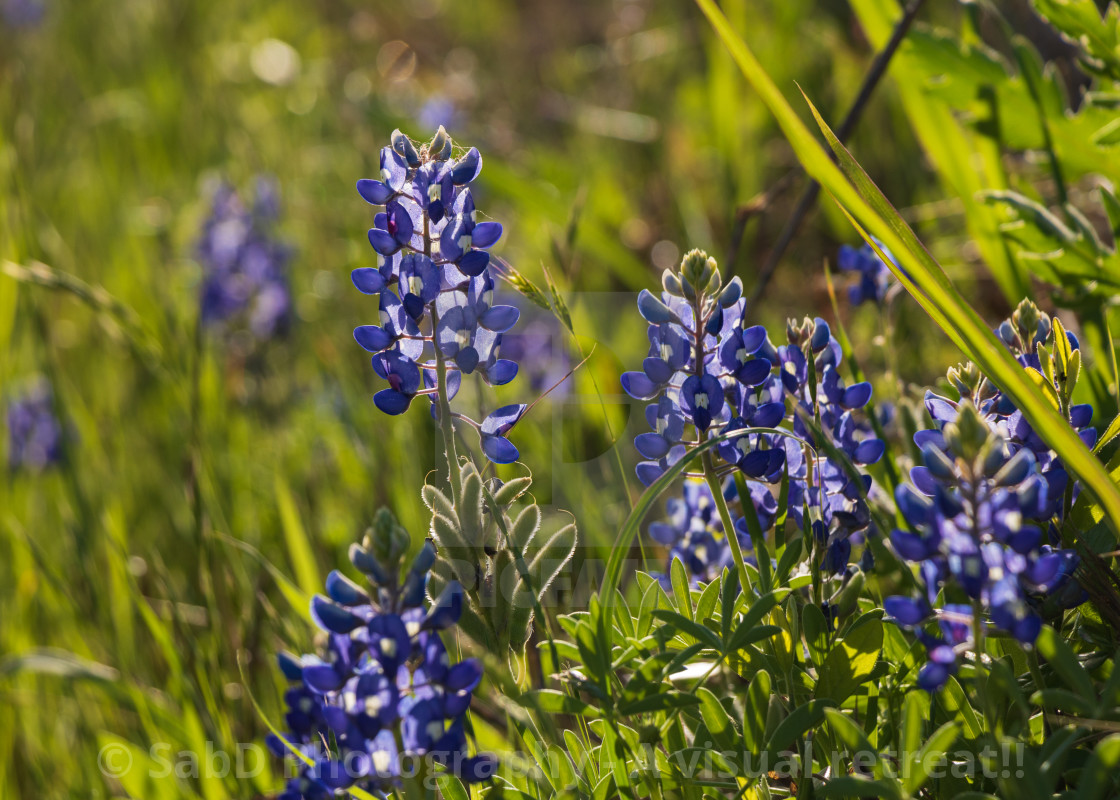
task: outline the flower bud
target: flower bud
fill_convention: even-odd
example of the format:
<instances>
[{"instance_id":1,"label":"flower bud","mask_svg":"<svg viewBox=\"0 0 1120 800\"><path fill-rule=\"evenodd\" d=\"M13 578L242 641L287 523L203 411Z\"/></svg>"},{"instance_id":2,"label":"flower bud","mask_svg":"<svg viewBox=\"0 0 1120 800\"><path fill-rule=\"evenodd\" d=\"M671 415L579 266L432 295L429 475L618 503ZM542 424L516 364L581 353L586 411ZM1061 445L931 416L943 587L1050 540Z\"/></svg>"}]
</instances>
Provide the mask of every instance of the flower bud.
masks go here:
<instances>
[{"instance_id":1,"label":"flower bud","mask_svg":"<svg viewBox=\"0 0 1120 800\"><path fill-rule=\"evenodd\" d=\"M714 263L703 250L693 249L683 256L680 268L681 275L699 291L703 291L711 275L711 267L709 262Z\"/></svg>"},{"instance_id":2,"label":"flower bud","mask_svg":"<svg viewBox=\"0 0 1120 800\"><path fill-rule=\"evenodd\" d=\"M449 150L451 141L443 125L440 125L428 147L428 157L437 160L446 160L446 157L441 157L445 149Z\"/></svg>"},{"instance_id":3,"label":"flower bud","mask_svg":"<svg viewBox=\"0 0 1120 800\"><path fill-rule=\"evenodd\" d=\"M673 296L680 297L684 295L684 292L680 278L673 272L667 269L662 273L662 282L664 290L669 294Z\"/></svg>"},{"instance_id":4,"label":"flower bud","mask_svg":"<svg viewBox=\"0 0 1120 800\"><path fill-rule=\"evenodd\" d=\"M718 302L722 307L727 308L735 304L741 298L743 291L743 285L741 280L738 276L734 276L723 288L719 296Z\"/></svg>"},{"instance_id":5,"label":"flower bud","mask_svg":"<svg viewBox=\"0 0 1120 800\"><path fill-rule=\"evenodd\" d=\"M411 141L399 129L395 129L391 136L391 145L393 150L399 155L404 158L410 167L414 168L420 166L421 161L419 155Z\"/></svg>"}]
</instances>

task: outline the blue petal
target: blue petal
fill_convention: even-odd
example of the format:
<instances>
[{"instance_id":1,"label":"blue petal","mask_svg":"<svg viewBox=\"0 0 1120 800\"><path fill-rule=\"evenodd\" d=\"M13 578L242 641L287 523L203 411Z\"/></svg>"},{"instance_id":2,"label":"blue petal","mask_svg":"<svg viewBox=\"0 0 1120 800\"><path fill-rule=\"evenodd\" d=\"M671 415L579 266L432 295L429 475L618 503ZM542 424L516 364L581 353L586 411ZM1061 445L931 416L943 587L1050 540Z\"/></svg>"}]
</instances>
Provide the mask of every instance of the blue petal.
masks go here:
<instances>
[{"instance_id":1,"label":"blue petal","mask_svg":"<svg viewBox=\"0 0 1120 800\"><path fill-rule=\"evenodd\" d=\"M635 439L635 446L641 455L646 458L655 460L664 457L668 452L670 448L670 444L664 437L659 434L651 432L647 432L639 435Z\"/></svg>"},{"instance_id":2,"label":"blue petal","mask_svg":"<svg viewBox=\"0 0 1120 800\"><path fill-rule=\"evenodd\" d=\"M412 397L393 389L384 389L375 394L374 398L374 402L378 409L387 414L392 415L397 415L402 414L409 408Z\"/></svg>"},{"instance_id":3,"label":"blue petal","mask_svg":"<svg viewBox=\"0 0 1120 800\"><path fill-rule=\"evenodd\" d=\"M643 318L652 324L659 324L680 321L676 314L663 302L646 289L642 289L637 302L639 311Z\"/></svg>"},{"instance_id":4,"label":"blue petal","mask_svg":"<svg viewBox=\"0 0 1120 800\"><path fill-rule=\"evenodd\" d=\"M648 357L643 360L643 371L650 380L656 384L663 384L668 383L672 376L673 372L672 368L662 359L658 357Z\"/></svg>"},{"instance_id":5,"label":"blue petal","mask_svg":"<svg viewBox=\"0 0 1120 800\"><path fill-rule=\"evenodd\" d=\"M1094 411L1092 404L1077 404L1070 407L1070 417L1071 425L1078 430L1087 426L1091 423Z\"/></svg>"},{"instance_id":6,"label":"blue petal","mask_svg":"<svg viewBox=\"0 0 1120 800\"><path fill-rule=\"evenodd\" d=\"M950 422L956 419L957 415L957 411L956 404L927 390L924 400L925 406L933 419L939 422Z\"/></svg>"},{"instance_id":7,"label":"blue petal","mask_svg":"<svg viewBox=\"0 0 1120 800\"><path fill-rule=\"evenodd\" d=\"M500 333L506 332L515 325L518 320L520 313L516 307L507 305L495 305L486 311L480 318L480 323L489 330Z\"/></svg>"},{"instance_id":8,"label":"blue petal","mask_svg":"<svg viewBox=\"0 0 1120 800\"><path fill-rule=\"evenodd\" d=\"M492 779L496 774L500 763L496 756L488 753L481 753L461 761L457 759L452 762L453 769L462 781L469 784L482 782Z\"/></svg>"},{"instance_id":9,"label":"blue petal","mask_svg":"<svg viewBox=\"0 0 1120 800\"><path fill-rule=\"evenodd\" d=\"M369 597L359 586L351 581L337 570L333 570L328 576L326 582L326 588L328 596L337 603L348 606L361 605L369 602Z\"/></svg>"},{"instance_id":10,"label":"blue petal","mask_svg":"<svg viewBox=\"0 0 1120 800\"><path fill-rule=\"evenodd\" d=\"M385 287L385 282L383 277L378 269L370 268L360 268L352 271L352 281L357 289L366 294L374 294L382 291Z\"/></svg>"},{"instance_id":11,"label":"blue petal","mask_svg":"<svg viewBox=\"0 0 1120 800\"><path fill-rule=\"evenodd\" d=\"M773 365L767 360L763 358L755 358L742 366L738 371L736 375L739 382L751 387L758 386L766 380L770 373Z\"/></svg>"},{"instance_id":12,"label":"blue petal","mask_svg":"<svg viewBox=\"0 0 1120 800\"><path fill-rule=\"evenodd\" d=\"M642 372L626 372L621 377L621 383L624 390L627 394L636 399L643 400L647 400L655 396L658 392L660 387L654 383Z\"/></svg>"},{"instance_id":13,"label":"blue petal","mask_svg":"<svg viewBox=\"0 0 1120 800\"><path fill-rule=\"evenodd\" d=\"M882 440L876 439L868 439L861 442L857 445L853 459L856 463L865 465L877 463L881 458L885 451L885 444Z\"/></svg>"},{"instance_id":14,"label":"blue petal","mask_svg":"<svg viewBox=\"0 0 1120 800\"><path fill-rule=\"evenodd\" d=\"M742 346L748 354L752 355L757 352L763 345L767 338L767 332L764 326L758 325L745 329L742 333Z\"/></svg>"},{"instance_id":15,"label":"blue petal","mask_svg":"<svg viewBox=\"0 0 1120 800\"><path fill-rule=\"evenodd\" d=\"M461 615L463 604L463 588L457 581L451 581L437 599L430 610L423 624L424 629L441 630L447 628L456 623Z\"/></svg>"},{"instance_id":16,"label":"blue petal","mask_svg":"<svg viewBox=\"0 0 1120 800\"><path fill-rule=\"evenodd\" d=\"M908 531L897 529L891 533L891 542L902 557L908 561L916 562L925 559L928 555L928 549L924 540L918 535Z\"/></svg>"},{"instance_id":17,"label":"blue petal","mask_svg":"<svg viewBox=\"0 0 1120 800\"><path fill-rule=\"evenodd\" d=\"M841 405L848 409L856 409L864 407L870 400L872 393L871 383L861 382L848 387L844 392L843 399Z\"/></svg>"},{"instance_id":18,"label":"blue petal","mask_svg":"<svg viewBox=\"0 0 1120 800\"><path fill-rule=\"evenodd\" d=\"M917 683L919 687L931 693L941 688L946 682L950 675L950 671L945 665L934 662L928 662L920 671L917 678Z\"/></svg>"},{"instance_id":19,"label":"blue petal","mask_svg":"<svg viewBox=\"0 0 1120 800\"><path fill-rule=\"evenodd\" d=\"M771 462L771 454L773 451L756 450L749 453L741 459L740 467L744 473L751 477L757 478L762 476L769 471Z\"/></svg>"},{"instance_id":20,"label":"blue petal","mask_svg":"<svg viewBox=\"0 0 1120 800\"><path fill-rule=\"evenodd\" d=\"M456 185L461 186L472 182L480 172L482 165L482 160L477 148L472 147L468 152L451 167L451 180Z\"/></svg>"},{"instance_id":21,"label":"blue petal","mask_svg":"<svg viewBox=\"0 0 1120 800\"><path fill-rule=\"evenodd\" d=\"M479 248L488 248L498 241L502 233L502 225L497 222L488 221L476 224L471 233L471 242L474 247Z\"/></svg>"},{"instance_id":22,"label":"blue petal","mask_svg":"<svg viewBox=\"0 0 1120 800\"><path fill-rule=\"evenodd\" d=\"M751 424L756 427L761 427L772 428L776 426L781 422L785 415L785 403L763 403L756 410Z\"/></svg>"},{"instance_id":23,"label":"blue petal","mask_svg":"<svg viewBox=\"0 0 1120 800\"><path fill-rule=\"evenodd\" d=\"M676 543L680 539L680 534L671 526L662 522L655 522L650 524L648 531L652 539L660 544L668 546Z\"/></svg>"},{"instance_id":24,"label":"blue petal","mask_svg":"<svg viewBox=\"0 0 1120 800\"><path fill-rule=\"evenodd\" d=\"M456 263L459 270L465 275L472 277L476 277L481 274L487 268L490 258L489 254L484 250L470 250L463 255Z\"/></svg>"},{"instance_id":25,"label":"blue petal","mask_svg":"<svg viewBox=\"0 0 1120 800\"><path fill-rule=\"evenodd\" d=\"M285 652L280 652L277 657L278 663L282 673L285 677L291 681L298 681L302 679L302 674L303 668L301 660L289 653Z\"/></svg>"},{"instance_id":26,"label":"blue petal","mask_svg":"<svg viewBox=\"0 0 1120 800\"><path fill-rule=\"evenodd\" d=\"M479 362L479 355L477 350L472 346L468 346L461 349L455 356L454 361L463 373L471 374Z\"/></svg>"},{"instance_id":27,"label":"blue petal","mask_svg":"<svg viewBox=\"0 0 1120 800\"><path fill-rule=\"evenodd\" d=\"M391 255L398 251L400 247L400 243L391 235L385 230L378 228L371 228L368 232L368 237L371 245L376 252L386 256Z\"/></svg>"},{"instance_id":28,"label":"blue petal","mask_svg":"<svg viewBox=\"0 0 1120 800\"><path fill-rule=\"evenodd\" d=\"M312 618L321 628L329 632L341 634L349 633L362 624L362 620L351 612L337 605L326 598L316 594L312 599L310 607Z\"/></svg>"},{"instance_id":29,"label":"blue petal","mask_svg":"<svg viewBox=\"0 0 1120 800\"><path fill-rule=\"evenodd\" d=\"M651 485L664 472L664 468L656 461L640 462L635 469L636 474L640 481L646 486Z\"/></svg>"},{"instance_id":30,"label":"blue petal","mask_svg":"<svg viewBox=\"0 0 1120 800\"><path fill-rule=\"evenodd\" d=\"M384 205L393 197L394 193L390 187L379 181L368 179L362 179L357 182L357 189L360 195L369 203L375 205Z\"/></svg>"},{"instance_id":31,"label":"blue petal","mask_svg":"<svg viewBox=\"0 0 1120 800\"><path fill-rule=\"evenodd\" d=\"M394 339L389 333L379 326L366 325L355 328L353 334L356 341L362 348L372 353L379 353L392 345Z\"/></svg>"},{"instance_id":32,"label":"blue petal","mask_svg":"<svg viewBox=\"0 0 1120 800\"><path fill-rule=\"evenodd\" d=\"M498 359L488 368L486 376L489 384L493 386L499 386L507 384L515 378L518 372L518 364L512 360L506 359Z\"/></svg>"},{"instance_id":33,"label":"blue petal","mask_svg":"<svg viewBox=\"0 0 1120 800\"><path fill-rule=\"evenodd\" d=\"M921 466L911 468L910 475L911 479L918 490L927 495L933 495L938 486L928 468Z\"/></svg>"},{"instance_id":34,"label":"blue petal","mask_svg":"<svg viewBox=\"0 0 1120 800\"><path fill-rule=\"evenodd\" d=\"M487 458L494 463L501 464L514 463L519 457L519 450L507 439L500 436L492 436L482 435L481 440L482 448Z\"/></svg>"},{"instance_id":35,"label":"blue petal","mask_svg":"<svg viewBox=\"0 0 1120 800\"><path fill-rule=\"evenodd\" d=\"M486 435L502 435L508 432L520 419L529 406L522 404L511 404L499 408L489 414L483 421L480 427L481 432Z\"/></svg>"},{"instance_id":36,"label":"blue petal","mask_svg":"<svg viewBox=\"0 0 1120 800\"><path fill-rule=\"evenodd\" d=\"M333 666L325 664L313 664L303 668L303 679L307 686L317 692L323 694L334 691L341 687L344 682L343 678Z\"/></svg>"},{"instance_id":37,"label":"blue petal","mask_svg":"<svg viewBox=\"0 0 1120 800\"><path fill-rule=\"evenodd\" d=\"M892 595L884 600L884 609L888 615L894 618L901 626L912 627L918 625L929 616L929 610L924 600Z\"/></svg>"}]
</instances>

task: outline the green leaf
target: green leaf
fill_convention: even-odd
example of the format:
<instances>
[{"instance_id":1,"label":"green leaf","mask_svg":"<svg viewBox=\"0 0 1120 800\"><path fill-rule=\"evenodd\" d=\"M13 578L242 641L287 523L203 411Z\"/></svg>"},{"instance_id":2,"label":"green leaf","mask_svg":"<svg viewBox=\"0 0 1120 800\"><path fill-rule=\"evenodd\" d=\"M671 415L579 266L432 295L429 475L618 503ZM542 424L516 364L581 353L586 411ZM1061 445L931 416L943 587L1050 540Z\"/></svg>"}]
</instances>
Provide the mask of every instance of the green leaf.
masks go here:
<instances>
[{"instance_id":1,"label":"green leaf","mask_svg":"<svg viewBox=\"0 0 1120 800\"><path fill-rule=\"evenodd\" d=\"M830 698L838 704L847 699L860 685L871 677L883 643L883 626L880 620L872 620L852 630L847 636L832 647L820 670L820 677L816 689L816 696L820 698Z\"/></svg>"},{"instance_id":2,"label":"green leaf","mask_svg":"<svg viewBox=\"0 0 1120 800\"><path fill-rule=\"evenodd\" d=\"M721 638L727 640L732 628L734 614L741 596L738 571L725 568L723 572L722 583L721 612Z\"/></svg>"},{"instance_id":3,"label":"green leaf","mask_svg":"<svg viewBox=\"0 0 1120 800\"><path fill-rule=\"evenodd\" d=\"M696 696L680 692L661 692L627 703L621 704L618 708L618 712L623 715L631 715L669 710L693 706L701 702Z\"/></svg>"},{"instance_id":4,"label":"green leaf","mask_svg":"<svg viewBox=\"0 0 1120 800\"><path fill-rule=\"evenodd\" d=\"M670 574L673 591L673 598L678 609L690 620L694 620L694 613L691 599L690 582L684 565L681 559L674 558L670 566Z\"/></svg>"},{"instance_id":5,"label":"green leaf","mask_svg":"<svg viewBox=\"0 0 1120 800\"><path fill-rule=\"evenodd\" d=\"M761 588L764 593L772 588L772 567L770 555L755 505L751 498L748 486L740 470L735 470L733 474L737 492L744 519L746 523L755 555L758 563Z\"/></svg>"},{"instance_id":6,"label":"green leaf","mask_svg":"<svg viewBox=\"0 0 1120 800\"><path fill-rule=\"evenodd\" d=\"M711 619L714 610L719 597L721 582L720 578L716 578L707 585L702 592L696 606L695 619L702 623Z\"/></svg>"},{"instance_id":7,"label":"green leaf","mask_svg":"<svg viewBox=\"0 0 1120 800\"><path fill-rule=\"evenodd\" d=\"M1092 800L1109 796L1115 796L1115 774L1120 762L1120 734L1112 734L1099 742L1082 769L1078 787L1078 800Z\"/></svg>"},{"instance_id":8,"label":"green leaf","mask_svg":"<svg viewBox=\"0 0 1120 800\"><path fill-rule=\"evenodd\" d=\"M657 610L653 612L654 618L661 620L673 629L682 633L718 652L722 652L722 642L716 634L705 626L682 615L668 610Z\"/></svg>"},{"instance_id":9,"label":"green leaf","mask_svg":"<svg viewBox=\"0 0 1120 800\"><path fill-rule=\"evenodd\" d=\"M771 695L772 682L769 674L764 670L759 670L751 680L747 690L744 715L743 734L745 741L752 752L757 754L763 748L767 712Z\"/></svg>"},{"instance_id":10,"label":"green leaf","mask_svg":"<svg viewBox=\"0 0 1120 800\"><path fill-rule=\"evenodd\" d=\"M798 536L787 542L778 562L776 573L775 582L779 585L783 585L788 581L788 577L793 568L801 558L804 542L803 537Z\"/></svg>"},{"instance_id":11,"label":"green leaf","mask_svg":"<svg viewBox=\"0 0 1120 800\"><path fill-rule=\"evenodd\" d=\"M929 776L932 769L944 763L945 754L957 739L960 733L960 727L955 722L947 722L937 729L913 756L913 761L908 771L904 773L903 783L907 793L914 794L924 785ZM917 696L911 693L910 697Z\"/></svg>"},{"instance_id":12,"label":"green leaf","mask_svg":"<svg viewBox=\"0 0 1120 800\"><path fill-rule=\"evenodd\" d=\"M1044 626L1037 639L1036 646L1039 653L1059 675L1065 684L1087 702L1096 705L1096 693L1090 676L1078 661L1073 651L1060 635L1051 626Z\"/></svg>"},{"instance_id":13,"label":"green leaf","mask_svg":"<svg viewBox=\"0 0 1120 800\"><path fill-rule=\"evenodd\" d=\"M541 524L541 510L535 503L525 506L514 521L510 529L510 536L516 551L526 554L526 550L530 545Z\"/></svg>"},{"instance_id":14,"label":"green leaf","mask_svg":"<svg viewBox=\"0 0 1120 800\"><path fill-rule=\"evenodd\" d=\"M532 483L532 476L524 476L509 480L493 492L493 498L495 503L500 506L507 506L513 503L525 493L530 487Z\"/></svg>"},{"instance_id":15,"label":"green leaf","mask_svg":"<svg viewBox=\"0 0 1120 800\"><path fill-rule=\"evenodd\" d=\"M281 474L277 473L274 480L275 494L283 532L298 585L305 594L312 595L320 591L322 581L310 543L288 486Z\"/></svg>"},{"instance_id":16,"label":"green leaf","mask_svg":"<svg viewBox=\"0 0 1120 800\"><path fill-rule=\"evenodd\" d=\"M909 758L917 753L921 745L923 724L928 708L928 703L921 693L911 692L906 695L903 705L901 744L904 758Z\"/></svg>"},{"instance_id":17,"label":"green leaf","mask_svg":"<svg viewBox=\"0 0 1120 800\"><path fill-rule=\"evenodd\" d=\"M732 750L737 752L740 748L738 740L738 733L735 729L733 720L726 710L713 693L703 686L695 690L700 703L701 717L714 739L715 745L721 750L727 751Z\"/></svg>"},{"instance_id":18,"label":"green leaf","mask_svg":"<svg viewBox=\"0 0 1120 800\"><path fill-rule=\"evenodd\" d=\"M469 800L469 796L465 788L458 778L451 774L447 773L442 773L436 777L437 786L439 790L440 796L446 800Z\"/></svg>"},{"instance_id":19,"label":"green leaf","mask_svg":"<svg viewBox=\"0 0 1120 800\"><path fill-rule=\"evenodd\" d=\"M820 797L831 798L843 798L847 800L853 797L897 798L902 796L896 781L889 779L875 780L853 776L838 776L828 781L819 791Z\"/></svg>"},{"instance_id":20,"label":"green leaf","mask_svg":"<svg viewBox=\"0 0 1120 800\"><path fill-rule=\"evenodd\" d=\"M766 751L772 754L776 754L788 748L824 718L825 710L835 705L830 699L814 699L797 708L777 726L767 742Z\"/></svg>"},{"instance_id":21,"label":"green leaf","mask_svg":"<svg viewBox=\"0 0 1120 800\"><path fill-rule=\"evenodd\" d=\"M600 714L598 709L576 698L557 690L547 689L542 689L528 693L525 698L538 709L544 712L562 714L573 714L596 719Z\"/></svg>"},{"instance_id":22,"label":"green leaf","mask_svg":"<svg viewBox=\"0 0 1120 800\"><path fill-rule=\"evenodd\" d=\"M810 602L804 608L802 612L802 626L810 657L814 665L819 668L827 655L829 649L828 642L830 627L820 607Z\"/></svg>"}]
</instances>

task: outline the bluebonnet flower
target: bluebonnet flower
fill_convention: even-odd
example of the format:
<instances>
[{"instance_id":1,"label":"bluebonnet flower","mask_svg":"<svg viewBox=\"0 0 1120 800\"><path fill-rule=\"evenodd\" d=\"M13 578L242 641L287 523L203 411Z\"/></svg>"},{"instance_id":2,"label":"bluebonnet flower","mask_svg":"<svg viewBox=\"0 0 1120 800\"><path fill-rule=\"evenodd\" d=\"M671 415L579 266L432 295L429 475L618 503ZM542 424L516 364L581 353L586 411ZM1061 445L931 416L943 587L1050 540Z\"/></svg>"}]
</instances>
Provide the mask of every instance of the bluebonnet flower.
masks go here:
<instances>
[{"instance_id":1,"label":"bluebonnet flower","mask_svg":"<svg viewBox=\"0 0 1120 800\"><path fill-rule=\"evenodd\" d=\"M886 608L902 626L920 628L932 614L939 593L968 602L968 615L984 614L973 624L999 628L1025 644L1033 644L1043 622L1037 610L1040 598L1056 591L1076 595L1066 589L1078 559L1074 552L1053 549L1043 538L1054 509L1048 497L1050 486L1041 474L1035 456L1028 448L1015 448L997 428L992 427L969 398L954 406L954 415L937 431L924 431L915 436L924 463L911 469L912 485L901 485L896 492L896 503L910 528L894 530L890 540L901 557L917 564L926 595L920 598L894 597ZM936 664L924 673L923 687L936 689L955 668L955 663L936 642L929 651ZM957 654L968 646L961 637L945 634Z\"/></svg>"},{"instance_id":2,"label":"bluebonnet flower","mask_svg":"<svg viewBox=\"0 0 1120 800\"><path fill-rule=\"evenodd\" d=\"M647 486L708 437L733 435L718 445L720 479L738 469L748 480L775 483L788 474L791 482L791 511L800 525L806 504L814 509L811 525L821 541L823 564L829 572L842 572L852 551L849 536L868 527L870 516L863 498L870 486L870 478L853 481L845 470L822 454L815 427L855 464L873 464L881 458L886 446L874 436L862 413L872 397L868 383L846 384L838 375L842 352L825 321L817 319L787 326L788 344L776 348L763 327L746 325L739 278L723 284L714 261L698 250L687 254L678 270L666 270L660 299L647 290L638 295L638 310L648 322L649 350L640 370L623 374L622 388L634 399L654 401L645 410L651 431L637 436L634 444L645 460L636 467L638 476ZM816 454L810 462L805 445ZM772 430L782 426L785 436Z\"/></svg>"},{"instance_id":3,"label":"bluebonnet flower","mask_svg":"<svg viewBox=\"0 0 1120 800\"><path fill-rule=\"evenodd\" d=\"M55 414L51 388L46 382L40 382L32 386L24 395L11 399L7 412L8 444L8 465L13 471L22 469L37 472L60 462L64 455L64 431Z\"/></svg>"},{"instance_id":4,"label":"bluebonnet flower","mask_svg":"<svg viewBox=\"0 0 1120 800\"><path fill-rule=\"evenodd\" d=\"M842 245L839 250L837 265L841 271L858 273L858 281L849 288L849 302L856 307L864 302L872 302L880 306L884 301L891 284L891 270L870 245L866 243L857 249L847 245ZM897 262L889 251L879 242L880 248L897 267Z\"/></svg>"},{"instance_id":5,"label":"bluebonnet flower","mask_svg":"<svg viewBox=\"0 0 1120 800\"><path fill-rule=\"evenodd\" d=\"M511 382L519 371L516 361L499 357L503 336L517 323L520 313L515 306L494 303L495 286L488 249L501 237L502 226L496 222L479 220L469 185L481 171L482 158L474 147L456 158L447 132L441 126L430 143L418 148L398 130L392 134L391 145L381 150L379 179L358 180L357 191L368 203L386 208L377 214L367 236L376 254L377 266L355 269L351 279L362 293L379 295L380 324L359 326L354 333L356 341L373 355L374 371L390 385L374 396L376 407L392 416L406 412L414 398L423 394L431 400L433 416L438 418L440 391L452 400L465 375L476 375L493 387ZM518 418L502 411L500 419L492 415L480 423L459 414L453 415L478 429L486 456L500 463L516 460L519 452L505 436Z\"/></svg>"},{"instance_id":6,"label":"bluebonnet flower","mask_svg":"<svg viewBox=\"0 0 1120 800\"><path fill-rule=\"evenodd\" d=\"M523 377L534 394L539 395L550 390L562 395L569 391L565 378L572 366L569 356L565 349L559 321L551 314L543 313L534 305L527 303L521 306L522 324L517 332L504 334L502 351L505 356L520 365L519 375Z\"/></svg>"},{"instance_id":7,"label":"bluebonnet flower","mask_svg":"<svg viewBox=\"0 0 1120 800\"><path fill-rule=\"evenodd\" d=\"M1039 384L1052 386L1054 404L1087 446L1091 447L1097 442L1097 431L1092 425L1094 410L1090 404L1074 404L1071 399L1079 370L1072 365L1081 363L1078 339L1063 327L1059 319L1052 319L1029 301L1022 301L1010 318L996 329L997 336L1006 344L1023 368L1034 373ZM947 377L961 399L971 401L980 412L988 426L1005 438L1013 454L1024 448L1033 454L1037 470L1047 482L1049 504L1047 516L1056 515L1059 522L1080 490L1076 483L1071 484L1068 473L1057 456L1008 397L991 384L974 364L968 363L949 370ZM956 416L958 402L930 391L925 396L926 409L939 428ZM926 440L937 440L937 431L919 433ZM1056 529L1051 528L1051 541L1057 542ZM1060 357L1071 362L1064 367L1058 361Z\"/></svg>"},{"instance_id":8,"label":"bluebonnet flower","mask_svg":"<svg viewBox=\"0 0 1120 800\"><path fill-rule=\"evenodd\" d=\"M670 499L667 504L668 520L650 524L650 536L658 543L669 549L667 566L675 559L681 561L693 583L709 583L720 575L725 567L734 569L732 551L712 494L706 482L699 479L686 479L681 497ZM771 527L777 512L777 502L771 493L762 485L750 483L751 501L754 505L763 531ZM750 550L752 545L745 519L741 517L733 517L735 531L743 550ZM665 574L657 577L668 586L668 566Z\"/></svg>"},{"instance_id":9,"label":"bluebonnet flower","mask_svg":"<svg viewBox=\"0 0 1120 800\"><path fill-rule=\"evenodd\" d=\"M0 15L7 24L16 27L32 27L41 23L46 13L46 0L0 0Z\"/></svg>"},{"instance_id":10,"label":"bluebonnet flower","mask_svg":"<svg viewBox=\"0 0 1120 800\"><path fill-rule=\"evenodd\" d=\"M197 248L197 255L204 271L200 300L202 321L205 325L244 328L260 341L284 331L291 319L291 299L286 272L291 250L275 238L271 230L279 214L279 199L275 184L268 179L257 178L253 208L247 207L232 186L222 183L213 194L211 214L204 224Z\"/></svg>"},{"instance_id":11,"label":"bluebonnet flower","mask_svg":"<svg viewBox=\"0 0 1120 800\"><path fill-rule=\"evenodd\" d=\"M489 755L468 756L464 717L483 671L475 658L452 664L439 632L454 627L462 611L463 590L453 581L430 608L424 609L425 585L436 554L428 542L400 580L400 564L409 538L387 511L381 511L363 546L353 545L350 561L368 578L372 589L366 590L336 571L326 581L327 596L314 596L310 613L326 639L322 655L280 656L281 670L292 686L285 694L287 732L282 739L270 736L269 746L282 757L292 748L310 760L288 784L281 799L326 798L353 787L383 795L401 784L402 762L423 757L469 782L492 777L497 762Z\"/></svg>"}]
</instances>

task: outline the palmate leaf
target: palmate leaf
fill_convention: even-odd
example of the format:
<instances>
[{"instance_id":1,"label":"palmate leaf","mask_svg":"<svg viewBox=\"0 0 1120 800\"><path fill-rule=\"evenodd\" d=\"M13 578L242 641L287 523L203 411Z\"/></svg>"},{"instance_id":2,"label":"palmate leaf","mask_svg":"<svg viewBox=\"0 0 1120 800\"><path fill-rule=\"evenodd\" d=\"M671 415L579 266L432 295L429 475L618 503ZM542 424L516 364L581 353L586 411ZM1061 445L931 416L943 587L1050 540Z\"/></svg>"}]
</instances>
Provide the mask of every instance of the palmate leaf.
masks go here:
<instances>
[{"instance_id":1,"label":"palmate leaf","mask_svg":"<svg viewBox=\"0 0 1120 800\"><path fill-rule=\"evenodd\" d=\"M894 255L900 265L884 259L896 277L958 347L1008 395L1036 431L1044 432L1044 437L1069 469L1097 499L1114 529L1120 530L1120 489L1110 479L1103 465L1095 458L1066 421L1029 380L1018 363L956 289L936 261L847 150L843 147L810 102L810 108L843 169L834 164L770 79L741 37L734 31L713 0L696 0L750 83L771 110L806 171L827 189L867 242L875 235Z\"/></svg>"}]
</instances>

